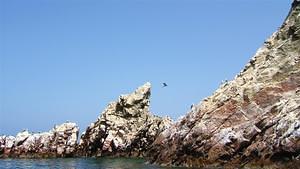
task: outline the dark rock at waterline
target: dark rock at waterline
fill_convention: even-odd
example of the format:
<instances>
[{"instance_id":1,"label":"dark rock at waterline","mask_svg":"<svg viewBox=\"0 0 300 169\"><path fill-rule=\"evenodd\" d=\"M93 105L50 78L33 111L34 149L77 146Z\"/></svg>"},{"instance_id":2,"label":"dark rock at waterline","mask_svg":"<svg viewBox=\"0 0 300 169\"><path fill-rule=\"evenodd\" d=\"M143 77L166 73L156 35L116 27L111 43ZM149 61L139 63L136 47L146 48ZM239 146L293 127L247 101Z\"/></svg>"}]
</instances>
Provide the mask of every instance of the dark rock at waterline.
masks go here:
<instances>
[{"instance_id":1,"label":"dark rock at waterline","mask_svg":"<svg viewBox=\"0 0 300 169\"><path fill-rule=\"evenodd\" d=\"M152 115L149 111L151 88L150 83L146 83L131 94L125 95L121 95L117 101L110 103L107 107L101 114L96 121L89 126L81 137L78 147L78 154L81 156L118 156L143 157L150 146L158 135L164 130L170 126L171 122L170 118L163 118Z\"/></svg>"},{"instance_id":2,"label":"dark rock at waterline","mask_svg":"<svg viewBox=\"0 0 300 169\"><path fill-rule=\"evenodd\" d=\"M238 167L249 166L253 164L277 166L284 164L293 160L299 164L300 152L300 0L295 0L288 16L281 28L271 36L257 52L241 73L235 77L233 81L223 83L217 91L211 96L205 99L199 104L193 107L191 111L183 118L159 135L149 150L148 154L149 160L153 163L166 165L189 166L202 166L215 165L219 166L224 165L229 168L236 166Z\"/></svg>"}]
</instances>

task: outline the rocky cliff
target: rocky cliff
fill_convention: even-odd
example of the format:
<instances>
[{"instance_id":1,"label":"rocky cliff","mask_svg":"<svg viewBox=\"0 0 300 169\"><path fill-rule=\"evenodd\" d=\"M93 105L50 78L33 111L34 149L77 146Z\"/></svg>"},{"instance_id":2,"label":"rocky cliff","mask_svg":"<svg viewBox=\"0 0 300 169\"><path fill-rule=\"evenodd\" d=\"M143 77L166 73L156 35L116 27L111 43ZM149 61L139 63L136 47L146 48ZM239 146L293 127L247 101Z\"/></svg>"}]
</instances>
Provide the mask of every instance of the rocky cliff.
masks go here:
<instances>
[{"instance_id":1,"label":"rocky cliff","mask_svg":"<svg viewBox=\"0 0 300 169\"><path fill-rule=\"evenodd\" d=\"M150 83L146 83L131 94L125 95L121 95L117 101L110 103L107 107L101 114L96 121L89 126L81 137L78 148L78 154L84 156L127 156L140 157L144 156L145 152L155 139L157 135L170 126L171 122L170 118L161 118L153 115L149 112L150 94L150 90L151 86Z\"/></svg>"},{"instance_id":2,"label":"rocky cliff","mask_svg":"<svg viewBox=\"0 0 300 169\"><path fill-rule=\"evenodd\" d=\"M12 136L0 136L0 158L7 157L33 158L48 157L66 157L73 156L76 149L78 134L79 129L75 123L64 123L60 125L56 125L53 129L48 132L38 133L30 133L26 130L23 131L17 134L16 137Z\"/></svg>"},{"instance_id":3,"label":"rocky cliff","mask_svg":"<svg viewBox=\"0 0 300 169\"><path fill-rule=\"evenodd\" d=\"M247 166L254 164L273 164L294 159L299 159L300 149L300 0L294 0L291 10L283 25L264 44L241 72L232 81L222 84L218 90L211 96L205 99L197 105L182 119L160 134L151 147L148 153L150 162L167 165L191 166L224 165L230 168L236 165L237 167Z\"/></svg>"}]
</instances>

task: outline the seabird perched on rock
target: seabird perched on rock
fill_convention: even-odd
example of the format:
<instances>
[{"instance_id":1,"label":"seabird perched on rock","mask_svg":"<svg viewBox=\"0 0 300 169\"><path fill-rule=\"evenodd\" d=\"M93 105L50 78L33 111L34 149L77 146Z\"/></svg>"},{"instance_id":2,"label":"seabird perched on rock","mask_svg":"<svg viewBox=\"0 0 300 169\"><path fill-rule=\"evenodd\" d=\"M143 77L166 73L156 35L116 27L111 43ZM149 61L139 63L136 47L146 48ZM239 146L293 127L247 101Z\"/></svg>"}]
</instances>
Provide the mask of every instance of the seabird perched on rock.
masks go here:
<instances>
[{"instance_id":1,"label":"seabird perched on rock","mask_svg":"<svg viewBox=\"0 0 300 169\"><path fill-rule=\"evenodd\" d=\"M224 81L223 79L221 83L223 84L228 83L228 80L226 78Z\"/></svg>"},{"instance_id":2,"label":"seabird perched on rock","mask_svg":"<svg viewBox=\"0 0 300 169\"><path fill-rule=\"evenodd\" d=\"M161 84L164 86L162 87L166 87L169 86L165 83Z\"/></svg>"},{"instance_id":3,"label":"seabird perched on rock","mask_svg":"<svg viewBox=\"0 0 300 169\"><path fill-rule=\"evenodd\" d=\"M228 80L226 79L224 80L222 80L221 83L222 86L227 86L228 84Z\"/></svg>"}]
</instances>

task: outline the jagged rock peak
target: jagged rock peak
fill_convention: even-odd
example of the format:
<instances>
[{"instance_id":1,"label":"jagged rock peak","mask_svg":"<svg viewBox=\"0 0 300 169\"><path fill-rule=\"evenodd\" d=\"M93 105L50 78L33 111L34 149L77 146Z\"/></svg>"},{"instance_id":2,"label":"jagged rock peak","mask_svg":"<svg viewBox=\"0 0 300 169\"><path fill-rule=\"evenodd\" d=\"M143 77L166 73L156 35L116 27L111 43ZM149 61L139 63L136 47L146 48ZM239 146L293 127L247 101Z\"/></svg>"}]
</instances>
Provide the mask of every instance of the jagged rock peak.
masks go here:
<instances>
[{"instance_id":1,"label":"jagged rock peak","mask_svg":"<svg viewBox=\"0 0 300 169\"><path fill-rule=\"evenodd\" d=\"M121 95L116 102L111 102L98 118L96 122L92 123L87 129L81 137L78 149L78 154L86 156L143 156L146 149L154 140L157 135L171 125L171 120L167 118L161 118L153 115L149 112L149 108L151 91L151 84L148 82L130 94Z\"/></svg>"},{"instance_id":2,"label":"jagged rock peak","mask_svg":"<svg viewBox=\"0 0 300 169\"><path fill-rule=\"evenodd\" d=\"M17 157L32 158L39 157L37 158L44 157L64 157L73 156L74 154L77 143L79 128L75 123L68 122L60 125L57 125L52 129L48 132L38 133L30 133L27 129L17 134L16 137L12 136L0 136L0 157Z\"/></svg>"},{"instance_id":3,"label":"jagged rock peak","mask_svg":"<svg viewBox=\"0 0 300 169\"><path fill-rule=\"evenodd\" d=\"M127 115L136 116L140 116L142 112L143 113L148 113L149 111L150 100L151 90L151 84L148 82L142 86L136 89L133 93L125 95L121 95L117 104L116 103L117 108L125 108L126 111L117 111L120 113L125 113L122 115L126 116Z\"/></svg>"},{"instance_id":4,"label":"jagged rock peak","mask_svg":"<svg viewBox=\"0 0 300 169\"><path fill-rule=\"evenodd\" d=\"M271 36L257 52L247 65L243 71L232 81L224 83L213 95L205 99L191 110L186 116L159 135L148 152L149 160L155 163L167 165L192 166L201 167L211 165L224 165L229 168L240 168L245 166L254 164L269 165L280 165L284 162L288 162L294 159L300 159L300 44L300 5L299 0L294 0L292 7L286 19L280 29Z\"/></svg>"}]
</instances>

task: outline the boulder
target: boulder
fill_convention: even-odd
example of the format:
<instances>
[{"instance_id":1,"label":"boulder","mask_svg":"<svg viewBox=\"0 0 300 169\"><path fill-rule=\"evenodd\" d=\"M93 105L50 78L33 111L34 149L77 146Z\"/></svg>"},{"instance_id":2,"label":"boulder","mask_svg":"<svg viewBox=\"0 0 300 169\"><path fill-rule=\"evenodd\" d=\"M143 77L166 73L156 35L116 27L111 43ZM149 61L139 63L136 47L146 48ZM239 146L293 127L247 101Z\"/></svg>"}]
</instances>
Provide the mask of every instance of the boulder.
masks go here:
<instances>
[{"instance_id":1,"label":"boulder","mask_svg":"<svg viewBox=\"0 0 300 169\"><path fill-rule=\"evenodd\" d=\"M148 147L154 140L158 134L170 126L171 122L170 118L161 118L153 115L149 112L150 94L150 90L151 86L150 83L146 83L131 94L125 95L121 95L117 101L110 103L107 107L101 114L96 121L89 126L81 137L78 147L78 154L85 156L128 156L139 157L143 156Z\"/></svg>"},{"instance_id":2,"label":"boulder","mask_svg":"<svg viewBox=\"0 0 300 169\"><path fill-rule=\"evenodd\" d=\"M159 135L149 149L148 154L149 160L153 163L168 165L187 166L201 167L211 165L224 165L229 168L236 166L237 168L260 164L261 165L277 165L297 159L299 159L300 149L300 1L294 0L291 10L283 25L264 44L241 72L231 81L223 83L217 91L212 95L193 107L191 111L183 118ZM299 160L296 160L297 163L299 168Z\"/></svg>"},{"instance_id":3,"label":"boulder","mask_svg":"<svg viewBox=\"0 0 300 169\"><path fill-rule=\"evenodd\" d=\"M4 154L9 154L11 151L14 145L15 141L16 138L13 136L7 136L3 135L5 136L0 136L0 158L4 156Z\"/></svg>"},{"instance_id":4,"label":"boulder","mask_svg":"<svg viewBox=\"0 0 300 169\"><path fill-rule=\"evenodd\" d=\"M24 144L22 143L27 140L30 135L30 133L26 130L23 131L17 134L16 138L15 139L14 145L17 146L22 145L20 144Z\"/></svg>"}]
</instances>

